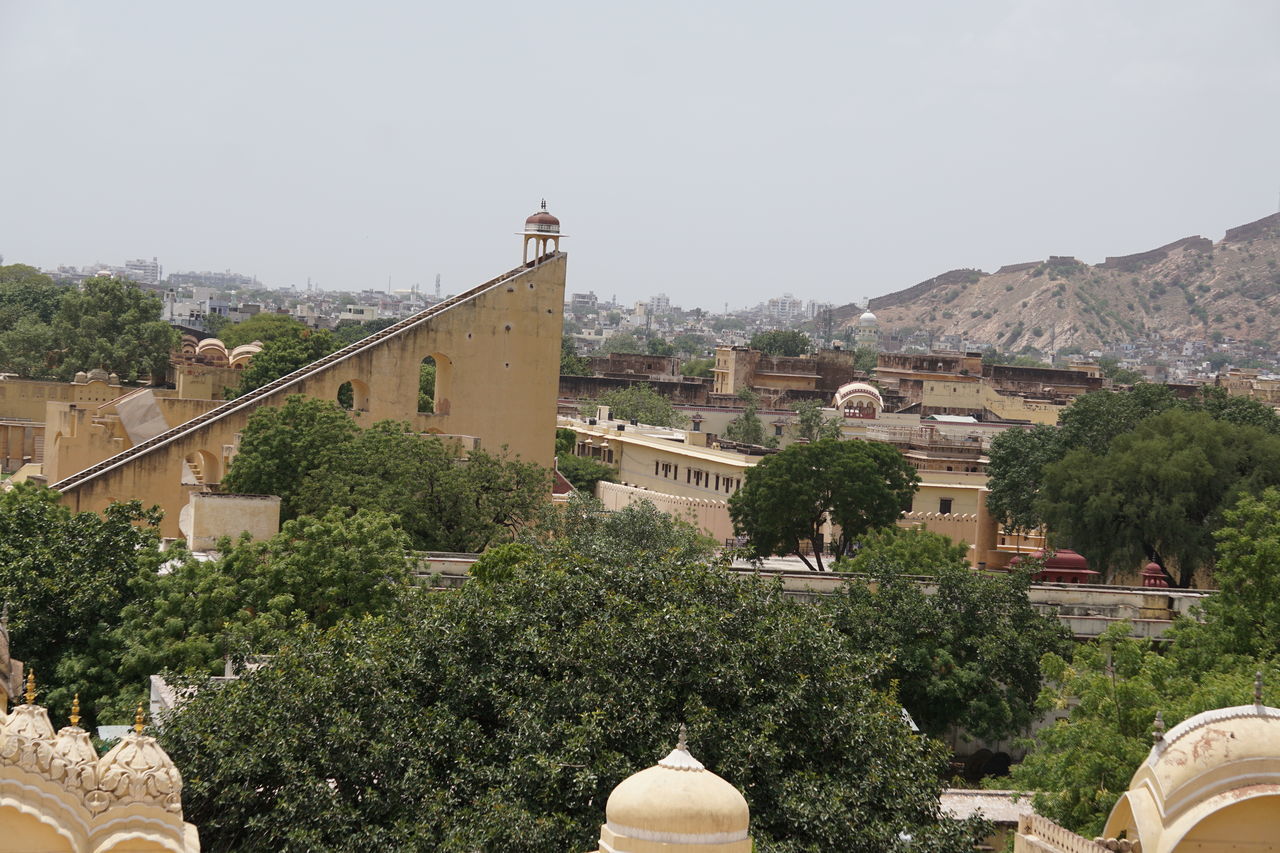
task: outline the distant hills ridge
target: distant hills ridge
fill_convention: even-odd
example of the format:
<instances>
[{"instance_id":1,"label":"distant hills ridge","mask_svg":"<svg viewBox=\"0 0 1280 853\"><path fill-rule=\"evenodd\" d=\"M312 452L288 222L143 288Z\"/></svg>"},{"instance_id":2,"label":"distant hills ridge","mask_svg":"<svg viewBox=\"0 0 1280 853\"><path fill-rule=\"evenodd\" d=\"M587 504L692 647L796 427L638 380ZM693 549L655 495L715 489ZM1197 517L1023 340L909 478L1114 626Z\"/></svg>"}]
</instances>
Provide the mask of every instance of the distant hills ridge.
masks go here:
<instances>
[{"instance_id":1,"label":"distant hills ridge","mask_svg":"<svg viewBox=\"0 0 1280 853\"><path fill-rule=\"evenodd\" d=\"M1089 265L1066 255L1002 266L994 274L972 269L956 269L869 302L884 331L901 336L920 331L934 336L955 335L1011 353L1025 349L1104 348L1144 339L1179 340L1241 340L1272 348L1280 341L1280 212L1229 230L1218 244L1198 235L1185 237L1146 252L1106 258L1101 264ZM853 323L862 309L852 303L836 310L834 319L843 324Z\"/></svg>"}]
</instances>

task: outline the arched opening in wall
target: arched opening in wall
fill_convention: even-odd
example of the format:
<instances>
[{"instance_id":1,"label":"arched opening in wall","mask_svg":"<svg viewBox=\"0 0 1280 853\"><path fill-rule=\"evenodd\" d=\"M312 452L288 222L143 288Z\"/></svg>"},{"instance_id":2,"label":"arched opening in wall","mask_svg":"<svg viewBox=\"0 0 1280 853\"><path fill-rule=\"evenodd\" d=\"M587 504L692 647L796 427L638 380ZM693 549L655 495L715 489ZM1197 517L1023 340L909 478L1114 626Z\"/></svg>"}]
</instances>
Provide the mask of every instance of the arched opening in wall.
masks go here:
<instances>
[{"instance_id":1,"label":"arched opening in wall","mask_svg":"<svg viewBox=\"0 0 1280 853\"><path fill-rule=\"evenodd\" d=\"M187 455L184 460L185 466L183 482L189 484L208 484L221 483L221 466L217 456L205 450L198 450Z\"/></svg>"},{"instance_id":2,"label":"arched opening in wall","mask_svg":"<svg viewBox=\"0 0 1280 853\"><path fill-rule=\"evenodd\" d=\"M421 361L419 373L418 404L417 411L424 414L435 413L435 406L437 366L434 356L428 356Z\"/></svg>"},{"instance_id":3,"label":"arched opening in wall","mask_svg":"<svg viewBox=\"0 0 1280 853\"><path fill-rule=\"evenodd\" d=\"M358 411L369 411L369 390L367 384L360 380L352 379L340 385L337 394L337 401L343 409Z\"/></svg>"},{"instance_id":4,"label":"arched opening in wall","mask_svg":"<svg viewBox=\"0 0 1280 853\"><path fill-rule=\"evenodd\" d=\"M452 382L452 362L450 358L442 353L436 352L423 359L422 366L420 370L420 384L428 363L434 367L431 399L432 403L431 413L439 415L450 415L450 398Z\"/></svg>"}]
</instances>

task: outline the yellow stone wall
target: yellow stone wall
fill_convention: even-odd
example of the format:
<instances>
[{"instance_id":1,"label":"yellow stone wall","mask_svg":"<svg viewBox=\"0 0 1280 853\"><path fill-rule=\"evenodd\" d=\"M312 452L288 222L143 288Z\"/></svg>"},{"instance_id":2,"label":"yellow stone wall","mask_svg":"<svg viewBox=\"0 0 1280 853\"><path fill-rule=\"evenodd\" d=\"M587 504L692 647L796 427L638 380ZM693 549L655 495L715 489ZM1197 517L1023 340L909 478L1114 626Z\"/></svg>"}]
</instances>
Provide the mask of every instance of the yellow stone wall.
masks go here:
<instances>
[{"instance_id":1,"label":"yellow stone wall","mask_svg":"<svg viewBox=\"0 0 1280 853\"><path fill-rule=\"evenodd\" d=\"M208 471L207 482L218 483L234 451L238 435L258 405L280 405L293 393L335 401L341 384L353 383L358 422L365 426L384 419L407 421L424 432L473 436L491 453L507 447L512 455L550 467L553 462L556 396L567 256L559 254L502 275L459 297L451 305L422 312L394 334L359 346L344 358L305 372L287 384L220 405L208 420L141 451L135 448L100 472L51 483L63 493L62 502L76 510L102 511L112 500L138 499L160 505L167 513L161 529L164 536L179 537L177 518L189 491L182 483L186 459L200 458ZM426 355L437 361L436 414L417 413L419 366Z\"/></svg>"}]
</instances>

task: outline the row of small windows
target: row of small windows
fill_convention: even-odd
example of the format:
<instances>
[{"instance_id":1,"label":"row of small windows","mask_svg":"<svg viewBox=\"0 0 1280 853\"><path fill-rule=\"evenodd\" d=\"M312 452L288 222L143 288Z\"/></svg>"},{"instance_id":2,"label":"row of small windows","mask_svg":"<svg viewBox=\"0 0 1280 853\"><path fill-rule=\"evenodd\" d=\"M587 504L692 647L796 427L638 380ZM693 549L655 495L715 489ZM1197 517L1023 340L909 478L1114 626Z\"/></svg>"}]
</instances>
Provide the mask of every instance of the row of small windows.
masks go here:
<instances>
[{"instance_id":1,"label":"row of small windows","mask_svg":"<svg viewBox=\"0 0 1280 853\"><path fill-rule=\"evenodd\" d=\"M741 486L741 479L721 475L701 470L685 467L684 478L687 485L723 492L730 495ZM680 467L678 463L667 463L655 461L654 475L676 480L680 480Z\"/></svg>"}]
</instances>

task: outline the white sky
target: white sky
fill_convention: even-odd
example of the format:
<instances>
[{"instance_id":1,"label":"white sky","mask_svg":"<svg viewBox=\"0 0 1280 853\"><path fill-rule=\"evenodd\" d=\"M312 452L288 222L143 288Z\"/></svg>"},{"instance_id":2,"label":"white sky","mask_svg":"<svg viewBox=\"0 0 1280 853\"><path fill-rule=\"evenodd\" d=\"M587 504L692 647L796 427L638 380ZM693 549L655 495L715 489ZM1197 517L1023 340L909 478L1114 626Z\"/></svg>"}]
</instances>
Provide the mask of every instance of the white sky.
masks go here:
<instances>
[{"instance_id":1,"label":"white sky","mask_svg":"<svg viewBox=\"0 0 1280 853\"><path fill-rule=\"evenodd\" d=\"M258 275L266 284L339 288L431 286L438 271L448 293L463 290L519 262L518 228L544 195L569 235L570 289L634 301L662 291L684 307L741 307L783 292L840 303L897 290L954 267L998 265L1069 253L1091 263L1198 233L1218 240L1225 229L1274 212L1280 199L1280 2L1085 1L1061 2L564 2L127 2L0 0L0 251L7 262L83 264L157 255L168 270L228 269Z\"/></svg>"}]
</instances>

